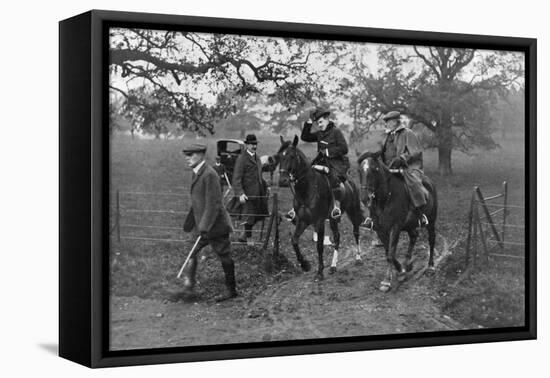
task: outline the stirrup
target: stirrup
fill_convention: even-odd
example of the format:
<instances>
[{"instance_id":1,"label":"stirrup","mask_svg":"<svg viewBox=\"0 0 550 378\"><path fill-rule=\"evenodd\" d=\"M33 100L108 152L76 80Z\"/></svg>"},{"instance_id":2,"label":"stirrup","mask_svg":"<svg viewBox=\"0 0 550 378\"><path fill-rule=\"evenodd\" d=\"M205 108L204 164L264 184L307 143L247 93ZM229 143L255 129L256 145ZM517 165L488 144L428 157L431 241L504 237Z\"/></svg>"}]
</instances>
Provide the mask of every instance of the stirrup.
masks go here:
<instances>
[{"instance_id":1,"label":"stirrup","mask_svg":"<svg viewBox=\"0 0 550 378\"><path fill-rule=\"evenodd\" d=\"M296 217L296 213L294 209L293 208L285 214L285 219L288 221L292 221Z\"/></svg>"},{"instance_id":2,"label":"stirrup","mask_svg":"<svg viewBox=\"0 0 550 378\"><path fill-rule=\"evenodd\" d=\"M419 216L418 224L420 228L427 226L429 223L429 221L426 215L425 214L421 214L420 218Z\"/></svg>"},{"instance_id":3,"label":"stirrup","mask_svg":"<svg viewBox=\"0 0 550 378\"><path fill-rule=\"evenodd\" d=\"M335 206L332 210L331 213L331 218L336 219L340 218L341 216L341 212L340 208Z\"/></svg>"},{"instance_id":4,"label":"stirrup","mask_svg":"<svg viewBox=\"0 0 550 378\"><path fill-rule=\"evenodd\" d=\"M360 224L360 227L363 227L368 229L372 231L373 229L373 221L371 217L366 217L364 221Z\"/></svg>"}]
</instances>

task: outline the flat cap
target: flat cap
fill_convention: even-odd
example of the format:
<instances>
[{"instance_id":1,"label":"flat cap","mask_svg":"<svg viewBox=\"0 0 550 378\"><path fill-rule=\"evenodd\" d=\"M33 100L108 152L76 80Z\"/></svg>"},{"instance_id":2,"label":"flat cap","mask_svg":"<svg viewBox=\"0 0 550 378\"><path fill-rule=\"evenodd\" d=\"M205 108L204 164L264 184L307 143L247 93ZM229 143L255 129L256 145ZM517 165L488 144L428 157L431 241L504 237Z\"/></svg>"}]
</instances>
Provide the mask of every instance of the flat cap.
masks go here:
<instances>
[{"instance_id":1,"label":"flat cap","mask_svg":"<svg viewBox=\"0 0 550 378\"><path fill-rule=\"evenodd\" d=\"M399 111L391 111L384 115L382 119L385 121L390 121L388 120L399 118L401 115Z\"/></svg>"},{"instance_id":2,"label":"flat cap","mask_svg":"<svg viewBox=\"0 0 550 378\"><path fill-rule=\"evenodd\" d=\"M184 154L189 155L193 153L202 153L206 152L207 146L203 144L195 143L193 144L191 144L184 147L182 151Z\"/></svg>"}]
</instances>

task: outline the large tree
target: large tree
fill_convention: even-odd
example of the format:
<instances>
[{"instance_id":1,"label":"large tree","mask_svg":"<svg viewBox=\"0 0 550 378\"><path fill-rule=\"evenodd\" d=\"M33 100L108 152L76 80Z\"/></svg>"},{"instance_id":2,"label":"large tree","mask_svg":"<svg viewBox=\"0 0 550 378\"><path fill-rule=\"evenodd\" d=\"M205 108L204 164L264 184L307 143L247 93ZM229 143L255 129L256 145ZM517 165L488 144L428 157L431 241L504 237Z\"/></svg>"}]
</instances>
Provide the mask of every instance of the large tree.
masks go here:
<instances>
[{"instance_id":1,"label":"large tree","mask_svg":"<svg viewBox=\"0 0 550 378\"><path fill-rule=\"evenodd\" d=\"M180 124L183 128L203 134L211 133L216 122L236 111L235 100L253 93L264 93L278 99L285 106L289 107L303 103L310 96L311 74L308 70L308 62L313 54L322 54L328 48L326 43L293 39L242 36L226 34L205 34L190 32L166 32L137 29L111 29L110 34L110 90L127 100L127 105L142 110L155 105L157 112ZM157 101L148 103L131 91L143 86Z\"/></svg>"},{"instance_id":2,"label":"large tree","mask_svg":"<svg viewBox=\"0 0 550 378\"><path fill-rule=\"evenodd\" d=\"M398 110L412 120L412 124L421 123L432 135L432 146L438 148L439 158L439 171L443 176L452 174L451 156L453 150L468 151L475 147L492 148L496 146L491 134L491 108L498 97L514 84L521 85L524 71L523 55L501 52L494 52L438 47L411 47L381 46L378 51L378 73L370 73L364 61L360 58L355 60L354 80L344 79L341 86L348 90L354 116L360 126L367 128L384 113L391 110ZM361 135L360 127L353 133Z\"/></svg>"}]
</instances>

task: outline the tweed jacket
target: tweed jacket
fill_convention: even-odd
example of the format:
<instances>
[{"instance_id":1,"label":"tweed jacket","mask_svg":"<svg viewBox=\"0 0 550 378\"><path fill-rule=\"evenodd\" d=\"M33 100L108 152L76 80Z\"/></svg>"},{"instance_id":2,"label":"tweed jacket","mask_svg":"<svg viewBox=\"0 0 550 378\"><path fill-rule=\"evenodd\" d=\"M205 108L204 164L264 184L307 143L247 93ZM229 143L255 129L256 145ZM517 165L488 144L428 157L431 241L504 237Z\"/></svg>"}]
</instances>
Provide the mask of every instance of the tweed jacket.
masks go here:
<instances>
[{"instance_id":1,"label":"tweed jacket","mask_svg":"<svg viewBox=\"0 0 550 378\"><path fill-rule=\"evenodd\" d=\"M225 208L222 203L222 193L218 174L211 166L205 163L194 177L191 186L191 209L184 223L184 231L189 232L194 229L207 239L217 238L228 234L232 232L231 220Z\"/></svg>"},{"instance_id":2,"label":"tweed jacket","mask_svg":"<svg viewBox=\"0 0 550 378\"><path fill-rule=\"evenodd\" d=\"M408 167L411 168L422 169L423 167L422 147L415 133L410 129L402 125L398 127L395 131L389 132L386 136L382 149L382 159L386 165L390 165L393 159L397 157L401 157L408 163Z\"/></svg>"}]
</instances>

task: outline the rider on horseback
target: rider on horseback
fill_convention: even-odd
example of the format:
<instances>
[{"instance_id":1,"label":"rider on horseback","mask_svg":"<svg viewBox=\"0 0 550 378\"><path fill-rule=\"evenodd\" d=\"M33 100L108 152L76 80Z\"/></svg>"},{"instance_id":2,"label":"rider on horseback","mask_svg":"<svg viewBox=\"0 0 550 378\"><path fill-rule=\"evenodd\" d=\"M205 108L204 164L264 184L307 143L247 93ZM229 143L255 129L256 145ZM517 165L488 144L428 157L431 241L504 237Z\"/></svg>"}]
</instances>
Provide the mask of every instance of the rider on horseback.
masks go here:
<instances>
[{"instance_id":1,"label":"rider on horseback","mask_svg":"<svg viewBox=\"0 0 550 378\"><path fill-rule=\"evenodd\" d=\"M401 123L400 116L402 115L397 111L391 111L381 118L387 123L388 131L381 152L381 156L384 163L391 169L401 169L402 174L412 202L415 209L414 214L415 218L419 219L419 226L422 227L428 225L428 220L426 216L422 211L427 202L429 194L422 182L423 172L422 170L423 166L422 147L415 133L410 129ZM372 228L372 219L368 216L362 225ZM360 156L359 161L362 160Z\"/></svg>"},{"instance_id":2,"label":"rider on horseback","mask_svg":"<svg viewBox=\"0 0 550 378\"><path fill-rule=\"evenodd\" d=\"M308 120L304 124L301 136L301 139L306 142L317 142L318 155L312 162L312 167L321 172L327 174L333 192L334 206L331 212L331 216L334 220L341 216L340 203L339 199L343 197L345 188L344 185L350 165L347 157L348 149L347 143L342 133L329 118L330 112L326 109L318 108L310 113ZM319 131L311 132L312 123L316 121L319 127ZM294 208L287 215L288 218L293 219L295 215Z\"/></svg>"}]
</instances>

